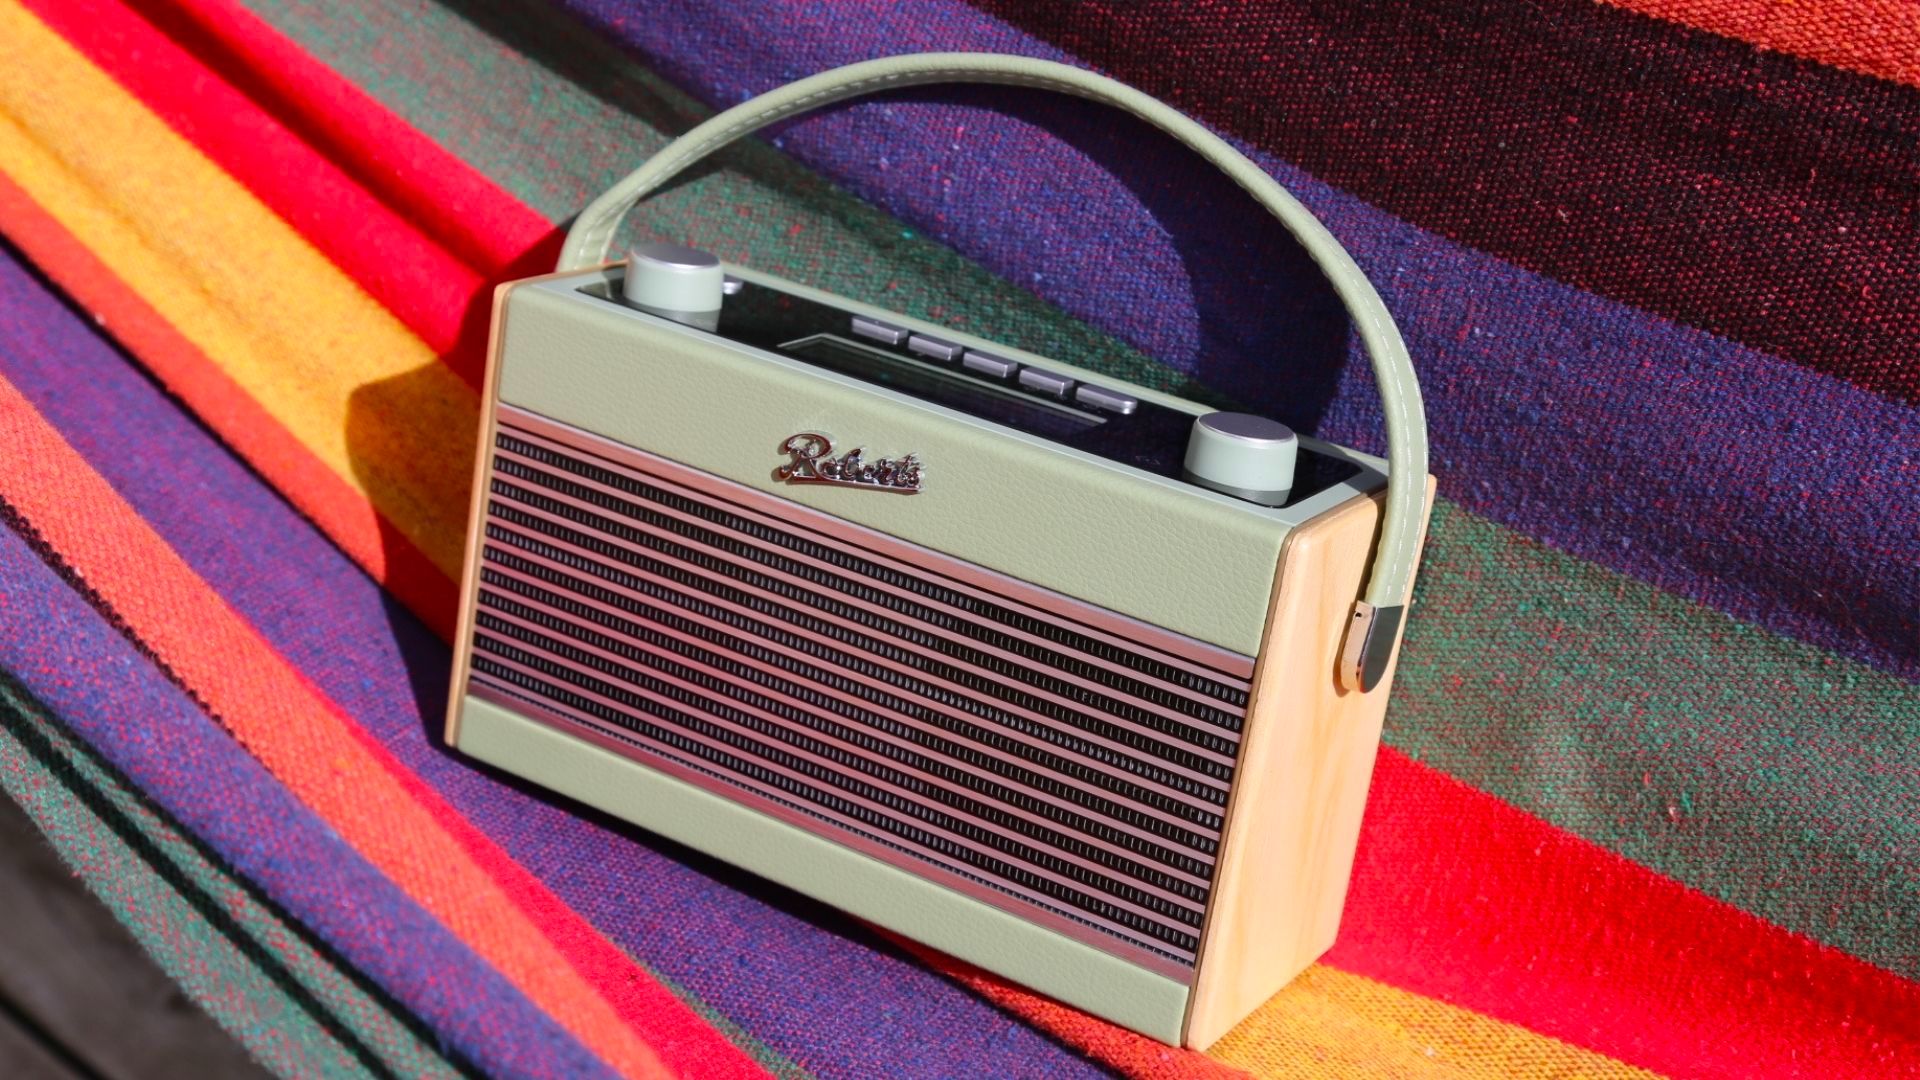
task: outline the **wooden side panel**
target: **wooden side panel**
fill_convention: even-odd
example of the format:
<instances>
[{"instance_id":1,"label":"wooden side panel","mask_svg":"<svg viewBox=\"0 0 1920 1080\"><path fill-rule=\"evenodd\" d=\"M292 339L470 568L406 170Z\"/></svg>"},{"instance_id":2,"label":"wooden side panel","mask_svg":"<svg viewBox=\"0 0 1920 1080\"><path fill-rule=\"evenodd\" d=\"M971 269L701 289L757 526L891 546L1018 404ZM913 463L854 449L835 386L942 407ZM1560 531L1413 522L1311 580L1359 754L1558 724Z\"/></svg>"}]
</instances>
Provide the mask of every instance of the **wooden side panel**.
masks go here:
<instances>
[{"instance_id":1,"label":"wooden side panel","mask_svg":"<svg viewBox=\"0 0 1920 1080\"><path fill-rule=\"evenodd\" d=\"M1363 584L1380 516L1379 499L1359 499L1296 530L1283 552L1244 737L1238 782L1230 802L1212 904L1203 937L1184 1043L1202 1049L1217 1040L1330 947L1338 927L1397 656L1380 685L1366 695L1340 689L1334 674L1349 611Z\"/></svg>"}]
</instances>

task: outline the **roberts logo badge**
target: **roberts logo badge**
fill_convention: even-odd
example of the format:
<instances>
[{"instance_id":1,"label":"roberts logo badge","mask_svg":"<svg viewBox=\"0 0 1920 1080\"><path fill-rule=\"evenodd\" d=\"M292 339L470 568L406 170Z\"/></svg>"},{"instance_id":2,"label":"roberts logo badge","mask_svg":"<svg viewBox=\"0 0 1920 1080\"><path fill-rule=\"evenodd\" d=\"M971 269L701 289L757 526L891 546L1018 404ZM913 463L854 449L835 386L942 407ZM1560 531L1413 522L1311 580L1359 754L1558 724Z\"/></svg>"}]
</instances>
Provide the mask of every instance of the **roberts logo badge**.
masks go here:
<instances>
[{"instance_id":1,"label":"roberts logo badge","mask_svg":"<svg viewBox=\"0 0 1920 1080\"><path fill-rule=\"evenodd\" d=\"M817 433L799 433L781 443L780 452L789 455L790 461L774 470L776 480L799 484L823 484L869 488L911 494L920 491L922 480L922 465L912 453L900 458L881 458L871 462L863 460L864 448L854 449L836 458L831 457L832 443L828 437Z\"/></svg>"}]
</instances>

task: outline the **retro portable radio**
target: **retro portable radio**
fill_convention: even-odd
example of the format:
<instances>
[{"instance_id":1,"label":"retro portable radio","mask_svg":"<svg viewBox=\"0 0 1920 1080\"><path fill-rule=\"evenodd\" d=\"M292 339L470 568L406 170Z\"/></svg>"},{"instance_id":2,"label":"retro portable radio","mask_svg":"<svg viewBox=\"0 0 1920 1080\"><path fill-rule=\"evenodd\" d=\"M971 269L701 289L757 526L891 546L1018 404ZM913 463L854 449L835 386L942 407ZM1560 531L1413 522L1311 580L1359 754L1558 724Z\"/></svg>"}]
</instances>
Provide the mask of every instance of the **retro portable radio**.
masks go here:
<instances>
[{"instance_id":1,"label":"retro portable radio","mask_svg":"<svg viewBox=\"0 0 1920 1080\"><path fill-rule=\"evenodd\" d=\"M812 77L727 110L689 132L588 207L569 234L556 274L504 286L497 295L447 739L462 752L1169 1044L1207 1046L1331 945L1344 897L1429 498L1424 417L1407 351L1376 293L1328 231L1259 168L1204 128L1138 91L1067 65L989 54L928 54L871 61ZM774 121L869 92L948 81L1049 88L1127 109L1211 160L1292 231L1350 309L1386 404L1387 461L994 343L655 243L605 263L615 225L637 201L716 148Z\"/></svg>"}]
</instances>

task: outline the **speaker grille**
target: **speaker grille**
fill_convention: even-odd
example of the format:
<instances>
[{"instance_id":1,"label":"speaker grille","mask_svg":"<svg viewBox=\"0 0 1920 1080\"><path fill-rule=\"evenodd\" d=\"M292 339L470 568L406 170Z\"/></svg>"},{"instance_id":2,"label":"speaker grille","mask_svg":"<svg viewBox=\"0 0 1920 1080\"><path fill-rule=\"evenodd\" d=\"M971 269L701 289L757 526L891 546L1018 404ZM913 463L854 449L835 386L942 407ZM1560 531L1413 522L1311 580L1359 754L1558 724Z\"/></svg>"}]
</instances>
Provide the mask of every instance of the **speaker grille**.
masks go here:
<instances>
[{"instance_id":1,"label":"speaker grille","mask_svg":"<svg viewBox=\"0 0 1920 1080\"><path fill-rule=\"evenodd\" d=\"M599 742L896 864L1162 969L1191 967L1204 915L1248 695L1250 661L504 405L498 417L472 623L471 690L531 716L593 734Z\"/></svg>"}]
</instances>

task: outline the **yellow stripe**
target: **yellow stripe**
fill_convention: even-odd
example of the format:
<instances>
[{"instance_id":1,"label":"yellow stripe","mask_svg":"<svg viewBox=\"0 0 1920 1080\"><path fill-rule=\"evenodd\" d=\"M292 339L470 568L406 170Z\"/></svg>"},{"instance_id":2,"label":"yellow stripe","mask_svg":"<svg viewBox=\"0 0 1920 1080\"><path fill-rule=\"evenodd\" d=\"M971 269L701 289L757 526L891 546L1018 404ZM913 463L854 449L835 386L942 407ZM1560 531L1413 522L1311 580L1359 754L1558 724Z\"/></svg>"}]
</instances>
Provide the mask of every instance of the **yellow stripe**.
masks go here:
<instances>
[{"instance_id":1,"label":"yellow stripe","mask_svg":"<svg viewBox=\"0 0 1920 1080\"><path fill-rule=\"evenodd\" d=\"M1210 1057L1262 1077L1324 1077L1341 1079L1358 1076L1435 1077L1462 1080L1506 1080L1511 1077L1645 1079L1657 1075L1605 1056L1469 1010L1317 964L1207 1050Z\"/></svg>"},{"instance_id":2,"label":"yellow stripe","mask_svg":"<svg viewBox=\"0 0 1920 1080\"><path fill-rule=\"evenodd\" d=\"M331 468L370 498L373 505L451 578L459 574L467 488L466 448L472 445L478 406L476 394L401 323L264 204L12 0L0 0L0 167L55 220L117 271L120 278Z\"/></svg>"}]
</instances>

